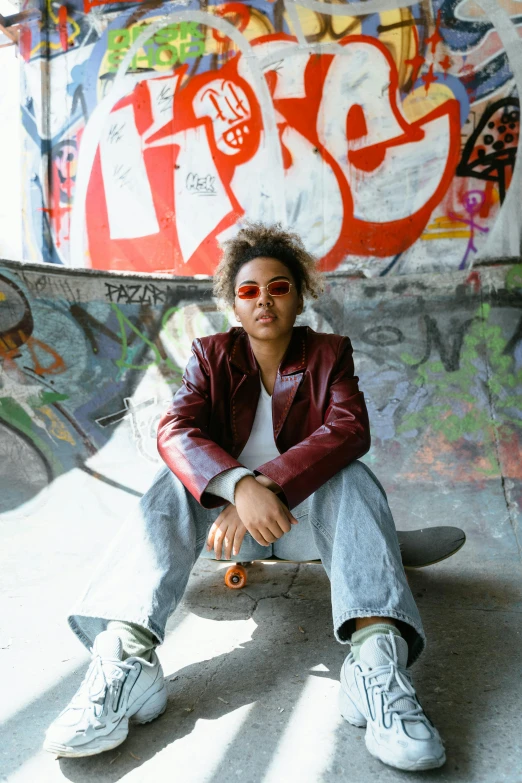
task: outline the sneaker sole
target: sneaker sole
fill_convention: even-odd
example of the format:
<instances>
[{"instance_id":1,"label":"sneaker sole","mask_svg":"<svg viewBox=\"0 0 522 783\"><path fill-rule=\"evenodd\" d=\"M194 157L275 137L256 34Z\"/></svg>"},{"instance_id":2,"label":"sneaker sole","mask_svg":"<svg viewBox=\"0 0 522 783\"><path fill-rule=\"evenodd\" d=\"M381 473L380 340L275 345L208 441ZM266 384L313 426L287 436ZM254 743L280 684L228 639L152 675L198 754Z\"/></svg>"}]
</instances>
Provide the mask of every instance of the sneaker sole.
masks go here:
<instances>
[{"instance_id":1,"label":"sneaker sole","mask_svg":"<svg viewBox=\"0 0 522 783\"><path fill-rule=\"evenodd\" d=\"M128 720L124 717L116 728L108 735L104 737L98 737L93 741L82 746L69 746L51 741L46 741L43 746L44 750L54 754L59 757L70 758L76 758L96 755L114 748L118 746L124 742L128 735Z\"/></svg>"},{"instance_id":2,"label":"sneaker sole","mask_svg":"<svg viewBox=\"0 0 522 783\"><path fill-rule=\"evenodd\" d=\"M44 742L43 749L64 758L78 758L95 755L114 749L123 743L127 738L129 730L129 722L141 725L151 722L162 715L166 710L167 704L167 696L166 687L162 683L162 688L148 697L138 710L130 719L124 716L120 722L111 733L102 737L98 737L82 746L69 746L51 741Z\"/></svg>"},{"instance_id":3,"label":"sneaker sole","mask_svg":"<svg viewBox=\"0 0 522 783\"><path fill-rule=\"evenodd\" d=\"M372 742L373 734L367 731L365 738L365 742L368 752L374 757L388 766L400 769L404 771L424 771L441 767L446 761L446 757L445 753L440 757L430 756L428 755L421 757L415 761L411 761L394 758L383 752L379 745Z\"/></svg>"}]
</instances>

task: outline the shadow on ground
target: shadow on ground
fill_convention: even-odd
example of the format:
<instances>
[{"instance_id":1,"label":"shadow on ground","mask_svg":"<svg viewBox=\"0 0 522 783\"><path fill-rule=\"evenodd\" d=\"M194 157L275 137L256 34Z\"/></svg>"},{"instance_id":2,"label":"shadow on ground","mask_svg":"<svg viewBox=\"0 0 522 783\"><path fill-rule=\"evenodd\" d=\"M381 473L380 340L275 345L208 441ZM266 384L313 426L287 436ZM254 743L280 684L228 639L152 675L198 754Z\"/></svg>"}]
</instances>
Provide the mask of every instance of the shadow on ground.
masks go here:
<instances>
[{"instance_id":1,"label":"shadow on ground","mask_svg":"<svg viewBox=\"0 0 522 783\"><path fill-rule=\"evenodd\" d=\"M243 726L208 779L213 783L224 782L238 774L245 783L262 781L309 676L337 679L346 649L333 638L328 581L322 567L302 566L289 573L289 566L277 566L277 573L258 564L251 569L249 586L243 591L231 592L220 586L221 574L207 570L192 579L184 601L188 611L212 620L239 620L254 616L257 627L250 641L227 654L166 674L169 691L169 705L163 717L146 727L133 727L127 741L116 750L92 758L59 761L63 777L77 783L88 781L116 781L150 761L157 753L193 731L198 720L214 721L243 706L254 703ZM408 780L472 781L516 780L504 774L517 732L521 686L519 674L520 614L509 609L513 602L513 585L500 577L470 580L440 566L435 570L414 573L409 580L420 606L429 639L427 651L413 669L415 685L424 706L446 741L449 762L440 770L408 776ZM404 780L404 773L385 767L368 755L364 746L364 731L342 723L335 734L335 750L324 780L381 780ZM472 594L493 596L497 606L477 606ZM200 753L215 754L216 748L201 746ZM289 577L289 589L282 595L281 584ZM329 671L309 672L320 663ZM504 727L516 726L510 734Z\"/></svg>"}]
</instances>

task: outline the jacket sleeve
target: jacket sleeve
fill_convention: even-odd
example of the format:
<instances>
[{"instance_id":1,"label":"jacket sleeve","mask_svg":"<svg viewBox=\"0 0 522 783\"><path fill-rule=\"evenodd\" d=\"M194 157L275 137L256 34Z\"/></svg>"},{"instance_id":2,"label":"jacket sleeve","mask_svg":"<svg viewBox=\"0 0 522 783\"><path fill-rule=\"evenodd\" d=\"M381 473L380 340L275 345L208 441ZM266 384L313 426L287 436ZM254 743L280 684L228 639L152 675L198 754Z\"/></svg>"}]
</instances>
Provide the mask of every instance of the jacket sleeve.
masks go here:
<instances>
[{"instance_id":1,"label":"jacket sleeve","mask_svg":"<svg viewBox=\"0 0 522 783\"><path fill-rule=\"evenodd\" d=\"M369 422L364 396L358 389L358 379L354 374L351 341L345 337L340 344L335 365L332 372L329 390L329 401L323 424L306 438L274 459L261 465L255 472L261 473L274 481L282 488L289 507L293 508L307 498L340 470L368 452L371 444Z\"/></svg>"},{"instance_id":2,"label":"jacket sleeve","mask_svg":"<svg viewBox=\"0 0 522 783\"><path fill-rule=\"evenodd\" d=\"M244 467L209 437L208 430L211 411L210 376L208 364L200 340L196 339L192 344L192 354L184 373L181 386L175 395L170 407L159 423L157 442L159 454L170 469L180 480L200 504L210 509L224 504L216 495L204 494L209 483L214 477L231 468Z\"/></svg>"}]
</instances>

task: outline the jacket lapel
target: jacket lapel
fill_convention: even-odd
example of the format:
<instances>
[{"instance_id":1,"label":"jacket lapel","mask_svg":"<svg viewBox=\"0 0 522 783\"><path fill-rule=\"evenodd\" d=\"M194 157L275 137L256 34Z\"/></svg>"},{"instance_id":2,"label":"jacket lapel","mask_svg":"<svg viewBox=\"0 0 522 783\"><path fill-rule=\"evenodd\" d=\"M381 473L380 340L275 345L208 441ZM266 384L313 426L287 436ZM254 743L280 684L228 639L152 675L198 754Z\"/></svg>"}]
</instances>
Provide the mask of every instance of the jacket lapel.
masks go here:
<instances>
[{"instance_id":1,"label":"jacket lapel","mask_svg":"<svg viewBox=\"0 0 522 783\"><path fill-rule=\"evenodd\" d=\"M233 448L233 454L236 458L241 452L246 443L252 429L260 393L260 377L259 370L246 333L243 329L234 327L237 331L237 336L234 342L230 356L230 364L240 372L236 376L239 380L232 386L230 405L230 418L232 426Z\"/></svg>"},{"instance_id":2,"label":"jacket lapel","mask_svg":"<svg viewBox=\"0 0 522 783\"><path fill-rule=\"evenodd\" d=\"M272 405L274 432L274 438L277 439L282 429L296 394L305 372L307 362L306 341L308 327L294 327L292 338L278 371L274 387Z\"/></svg>"},{"instance_id":3,"label":"jacket lapel","mask_svg":"<svg viewBox=\"0 0 522 783\"><path fill-rule=\"evenodd\" d=\"M246 333L243 329L238 329L238 334L233 346L230 358L231 364L241 372L242 376L232 391L231 408L231 416L234 445L242 449L251 431L259 398L261 381L258 367ZM305 372L307 360L306 349L306 339L308 327L294 327L292 337L286 353L281 362L275 381L272 400L272 408L274 435L276 441L283 426Z\"/></svg>"}]
</instances>

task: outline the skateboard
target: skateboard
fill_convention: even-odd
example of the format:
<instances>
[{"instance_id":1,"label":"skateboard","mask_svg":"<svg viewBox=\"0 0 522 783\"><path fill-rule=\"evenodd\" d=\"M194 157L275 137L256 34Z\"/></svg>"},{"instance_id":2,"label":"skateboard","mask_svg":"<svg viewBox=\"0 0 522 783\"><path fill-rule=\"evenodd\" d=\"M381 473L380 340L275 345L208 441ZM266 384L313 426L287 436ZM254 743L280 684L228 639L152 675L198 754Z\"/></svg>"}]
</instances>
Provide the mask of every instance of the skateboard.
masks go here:
<instances>
[{"instance_id":1,"label":"skateboard","mask_svg":"<svg viewBox=\"0 0 522 783\"><path fill-rule=\"evenodd\" d=\"M448 526L436 526L434 527L409 531L397 531L404 569L417 569L432 565L450 557L460 550L465 543L466 539L465 533L459 528ZM306 560L300 561L283 559L275 556L254 561L244 562L237 562L226 570L224 579L226 586L232 589L239 589L245 586L247 582L247 572L246 568L254 562L311 563L321 564L320 560Z\"/></svg>"}]
</instances>

